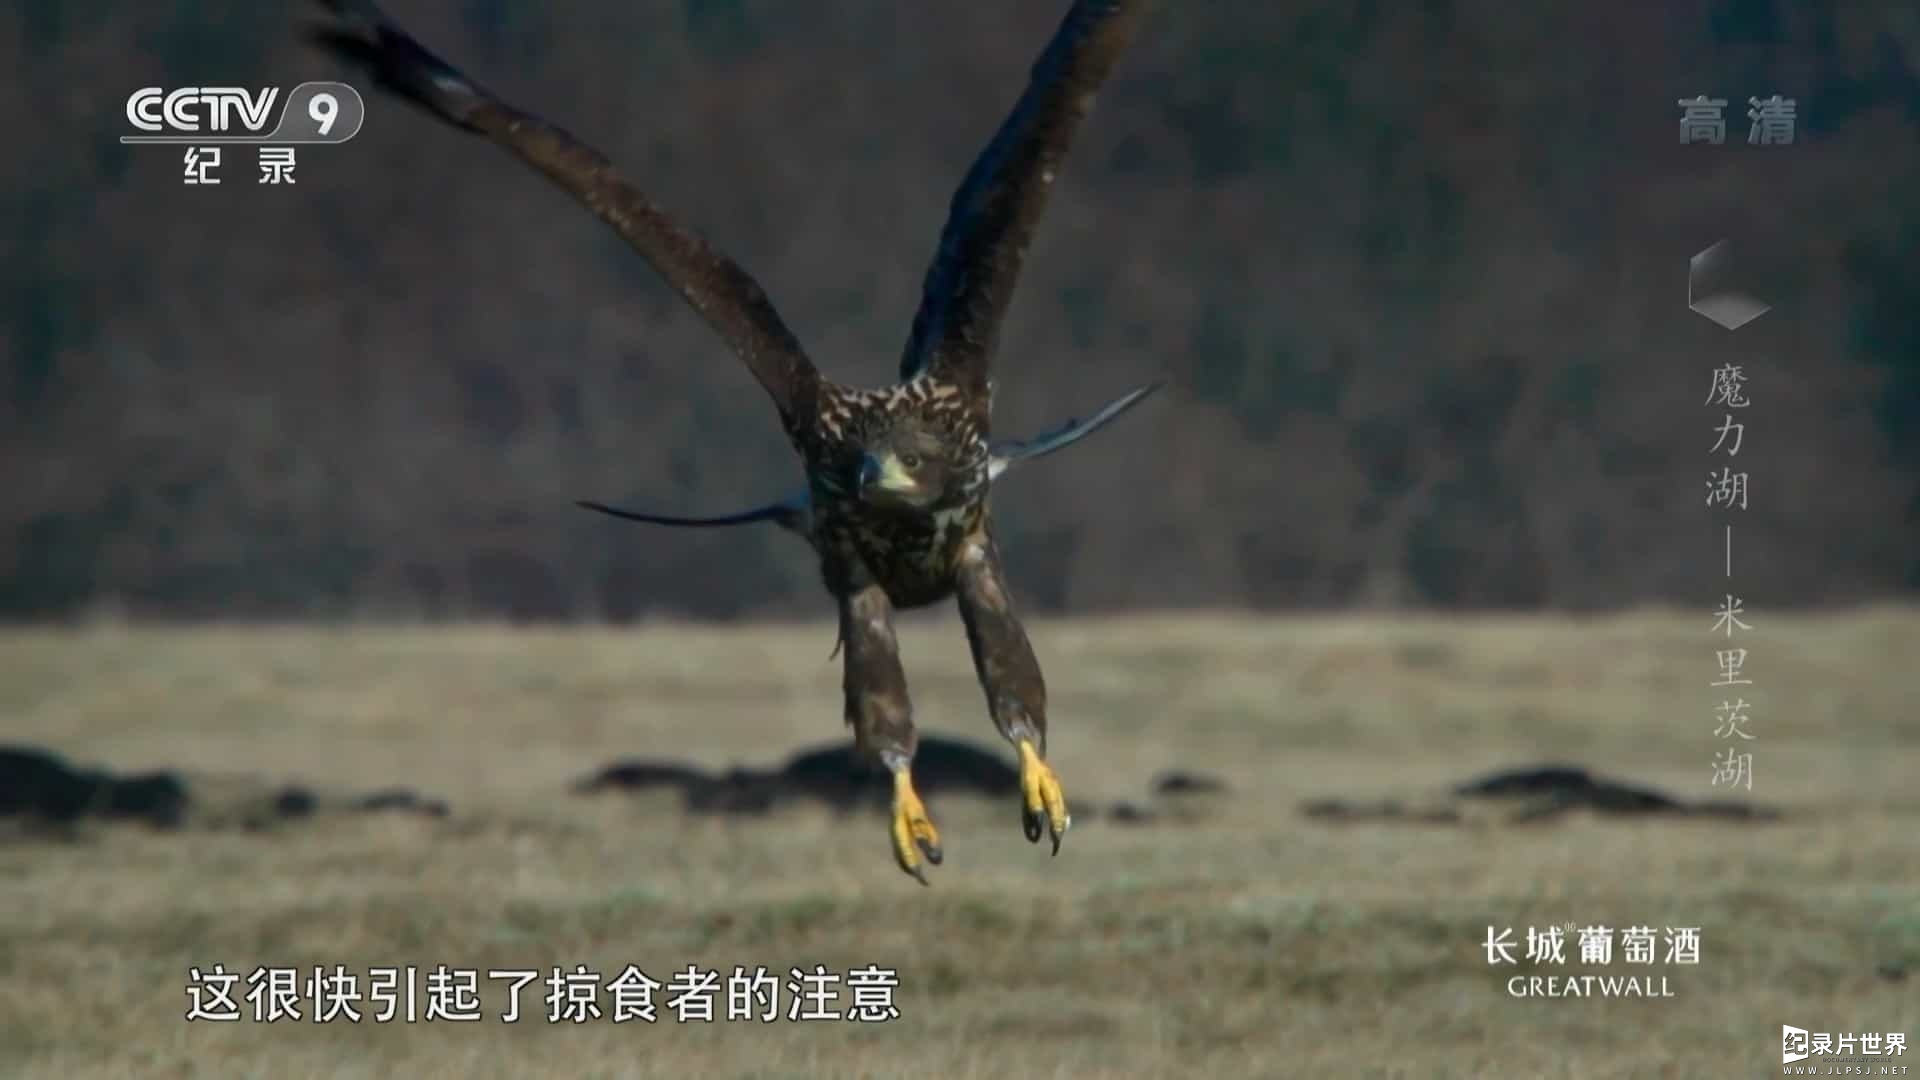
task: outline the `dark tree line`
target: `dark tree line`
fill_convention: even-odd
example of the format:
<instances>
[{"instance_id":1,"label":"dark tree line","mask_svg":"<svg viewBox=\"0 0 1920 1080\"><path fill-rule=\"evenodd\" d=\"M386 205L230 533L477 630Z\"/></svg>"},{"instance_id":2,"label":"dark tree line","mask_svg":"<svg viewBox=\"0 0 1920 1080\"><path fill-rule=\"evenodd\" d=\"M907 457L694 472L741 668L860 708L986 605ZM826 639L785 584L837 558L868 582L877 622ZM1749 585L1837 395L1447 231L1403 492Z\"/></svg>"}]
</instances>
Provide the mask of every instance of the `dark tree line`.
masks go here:
<instances>
[{"instance_id":1,"label":"dark tree line","mask_svg":"<svg viewBox=\"0 0 1920 1080\"><path fill-rule=\"evenodd\" d=\"M1756 608L1910 593L1920 581L1920 83L1920 29L1894 5L1327 3L1164 5L1099 102L1055 195L1002 341L998 423L1009 436L1038 430L1158 374L1172 387L1107 433L1010 479L997 497L1004 541L1029 608L1091 610L1168 605L1602 607L1652 601L1704 605L1722 591L1720 522L1734 522L1738 578ZM178 150L119 145L126 94L143 85L282 85L336 75L280 5L30 1L0 27L0 55L25 92L0 97L17 152L0 161L1 218L0 615L59 616L109 606L155 615L734 616L823 611L808 554L773 529L689 534L627 527L572 509L576 496L709 513L784 493L798 478L768 406L741 366L615 237L505 156L369 94L369 124L350 144L302 149L293 188L255 185L248 151L230 147L220 188L183 186ZM829 374L866 383L890 377L952 188L1015 95L1061 4L746 3L395 3L396 12L491 86L588 137L753 271ZM1686 257L1722 237L1775 257L1768 316L1732 334L1685 310ZM1704 502L1718 412L1704 404L1712 370L1745 366L1747 509L1716 512ZM1777 92L1801 104L1796 145L1747 146L1746 97ZM1677 99L1702 92L1731 100L1725 146L1679 146Z\"/></svg>"}]
</instances>

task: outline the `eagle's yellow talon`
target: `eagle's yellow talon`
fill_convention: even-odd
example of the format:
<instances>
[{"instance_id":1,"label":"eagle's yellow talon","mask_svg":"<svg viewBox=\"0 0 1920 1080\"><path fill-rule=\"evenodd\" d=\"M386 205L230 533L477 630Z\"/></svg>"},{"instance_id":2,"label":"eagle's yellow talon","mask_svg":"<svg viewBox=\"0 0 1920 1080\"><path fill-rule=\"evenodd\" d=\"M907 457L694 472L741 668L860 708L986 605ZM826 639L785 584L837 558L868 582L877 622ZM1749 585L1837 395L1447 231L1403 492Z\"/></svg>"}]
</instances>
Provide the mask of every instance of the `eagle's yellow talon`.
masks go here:
<instances>
[{"instance_id":1,"label":"eagle's yellow talon","mask_svg":"<svg viewBox=\"0 0 1920 1080\"><path fill-rule=\"evenodd\" d=\"M891 827L891 838L896 859L902 869L925 885L929 884L922 861L923 852L926 862L938 866L944 858L938 834L913 786L910 773L903 769L894 773L895 788Z\"/></svg>"},{"instance_id":2,"label":"eagle's yellow talon","mask_svg":"<svg viewBox=\"0 0 1920 1080\"><path fill-rule=\"evenodd\" d=\"M1037 843L1041 837L1043 821L1051 836L1053 854L1057 855L1063 835L1071 825L1062 787L1054 771L1041 757L1030 741L1022 739L1018 745L1020 760L1020 780L1023 802L1023 827L1029 841Z\"/></svg>"}]
</instances>

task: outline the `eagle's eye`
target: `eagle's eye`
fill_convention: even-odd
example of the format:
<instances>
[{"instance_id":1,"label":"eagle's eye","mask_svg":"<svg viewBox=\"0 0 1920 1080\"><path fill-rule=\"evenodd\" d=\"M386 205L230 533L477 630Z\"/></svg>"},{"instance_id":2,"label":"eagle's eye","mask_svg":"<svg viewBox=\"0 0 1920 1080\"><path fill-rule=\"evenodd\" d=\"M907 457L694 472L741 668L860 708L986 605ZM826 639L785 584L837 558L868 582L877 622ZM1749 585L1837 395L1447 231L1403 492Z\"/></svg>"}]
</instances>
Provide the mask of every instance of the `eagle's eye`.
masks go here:
<instances>
[{"instance_id":1,"label":"eagle's eye","mask_svg":"<svg viewBox=\"0 0 1920 1080\"><path fill-rule=\"evenodd\" d=\"M908 469L914 469L919 467L921 463L921 457L917 454L912 452L908 452L901 455L900 460L902 465Z\"/></svg>"}]
</instances>

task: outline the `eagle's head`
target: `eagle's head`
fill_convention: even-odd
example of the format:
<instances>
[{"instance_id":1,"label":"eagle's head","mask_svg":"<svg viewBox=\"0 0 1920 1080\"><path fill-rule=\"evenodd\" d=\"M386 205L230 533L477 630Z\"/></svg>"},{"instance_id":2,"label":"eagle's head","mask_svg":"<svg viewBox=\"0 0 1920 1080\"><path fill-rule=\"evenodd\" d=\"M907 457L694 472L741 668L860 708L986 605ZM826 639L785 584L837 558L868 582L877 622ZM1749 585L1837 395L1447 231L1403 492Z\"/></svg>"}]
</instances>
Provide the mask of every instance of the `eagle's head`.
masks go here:
<instances>
[{"instance_id":1,"label":"eagle's head","mask_svg":"<svg viewBox=\"0 0 1920 1080\"><path fill-rule=\"evenodd\" d=\"M947 440L931 427L912 418L902 418L864 439L857 478L860 497L869 504L899 509L926 511L937 507L963 486Z\"/></svg>"}]
</instances>

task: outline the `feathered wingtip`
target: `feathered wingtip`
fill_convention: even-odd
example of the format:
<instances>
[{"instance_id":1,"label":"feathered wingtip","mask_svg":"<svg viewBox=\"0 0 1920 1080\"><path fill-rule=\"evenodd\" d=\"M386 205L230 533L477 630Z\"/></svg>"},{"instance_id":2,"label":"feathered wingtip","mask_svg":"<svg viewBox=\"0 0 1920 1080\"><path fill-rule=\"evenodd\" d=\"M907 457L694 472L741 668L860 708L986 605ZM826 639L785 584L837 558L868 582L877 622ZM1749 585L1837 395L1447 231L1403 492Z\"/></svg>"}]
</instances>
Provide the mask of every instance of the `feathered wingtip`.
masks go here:
<instances>
[{"instance_id":1,"label":"feathered wingtip","mask_svg":"<svg viewBox=\"0 0 1920 1080\"><path fill-rule=\"evenodd\" d=\"M423 46L369 0L316 0L317 4L335 18L331 25L311 27L307 35L310 41L346 63L370 74L378 83L440 119L469 130L477 130L472 117L476 109L490 100L490 96L452 65Z\"/></svg>"},{"instance_id":2,"label":"feathered wingtip","mask_svg":"<svg viewBox=\"0 0 1920 1080\"><path fill-rule=\"evenodd\" d=\"M593 501L576 500L576 506L624 520L664 526L698 528L726 527L765 522L770 522L789 531L801 532L805 530L808 504L804 493L779 502L735 513L706 517L674 516L620 508Z\"/></svg>"},{"instance_id":3,"label":"feathered wingtip","mask_svg":"<svg viewBox=\"0 0 1920 1080\"><path fill-rule=\"evenodd\" d=\"M991 475L997 477L1015 464L1051 454L1077 442L1115 420L1166 385L1166 379L1160 378L1140 386L1110 402L1085 419L1072 419L1056 429L1026 440L1011 440L994 445L990 461Z\"/></svg>"}]
</instances>

